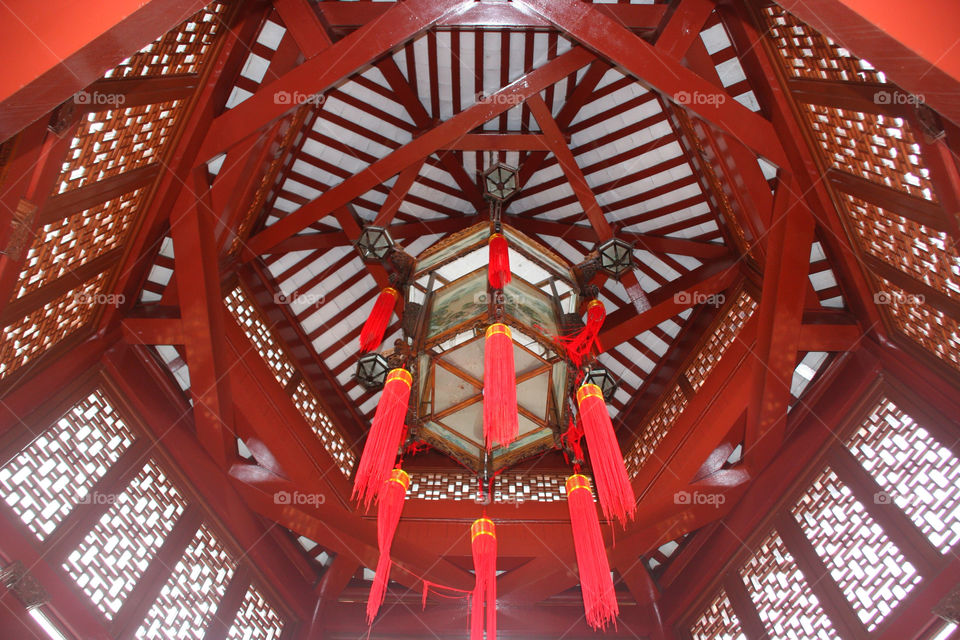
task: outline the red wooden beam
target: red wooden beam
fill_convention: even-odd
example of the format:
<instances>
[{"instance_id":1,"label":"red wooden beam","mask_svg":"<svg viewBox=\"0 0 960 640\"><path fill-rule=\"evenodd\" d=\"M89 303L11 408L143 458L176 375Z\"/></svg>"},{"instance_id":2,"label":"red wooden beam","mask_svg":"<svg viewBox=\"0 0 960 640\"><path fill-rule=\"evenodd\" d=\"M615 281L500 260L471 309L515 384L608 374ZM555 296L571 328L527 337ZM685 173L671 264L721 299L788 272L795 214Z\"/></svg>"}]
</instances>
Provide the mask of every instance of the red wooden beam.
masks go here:
<instances>
[{"instance_id":1,"label":"red wooden beam","mask_svg":"<svg viewBox=\"0 0 960 640\"><path fill-rule=\"evenodd\" d=\"M692 44L699 39L699 35L715 6L714 0L681 0L661 30L654 47L670 58L682 59Z\"/></svg>"},{"instance_id":2,"label":"red wooden beam","mask_svg":"<svg viewBox=\"0 0 960 640\"><path fill-rule=\"evenodd\" d=\"M6 65L0 88L0 141L6 140L99 78L106 72L205 6L204 0L107 0L93 4L54 0L40 4L19 0L13 0L0 6L0 42L3 48L3 59L18 62Z\"/></svg>"},{"instance_id":3,"label":"red wooden beam","mask_svg":"<svg viewBox=\"0 0 960 640\"><path fill-rule=\"evenodd\" d=\"M125 340L131 344L156 345L181 345L185 344L183 325L179 318L125 318L121 325Z\"/></svg>"},{"instance_id":4,"label":"red wooden beam","mask_svg":"<svg viewBox=\"0 0 960 640\"><path fill-rule=\"evenodd\" d=\"M624 308L609 315L599 338L600 342L604 349L608 350L651 329L691 307L704 302L708 298L725 290L735 281L739 273L739 267L727 259L719 259L695 270L648 294L651 307L648 311L638 314L632 307Z\"/></svg>"},{"instance_id":5,"label":"red wooden beam","mask_svg":"<svg viewBox=\"0 0 960 640\"><path fill-rule=\"evenodd\" d=\"M319 94L388 51L433 25L441 17L463 11L469 3L462 0L410 0L402 4L395 6L381 18L352 33L325 50L324 54L315 56L274 81L262 86L253 96L215 119L197 161L203 163L294 108L291 96L302 94Z\"/></svg>"},{"instance_id":6,"label":"red wooden beam","mask_svg":"<svg viewBox=\"0 0 960 640\"><path fill-rule=\"evenodd\" d=\"M588 63L593 55L582 48L577 47L517 80L493 95L489 100L481 102L442 123L343 182L301 208L281 219L252 238L248 244L252 252L258 255L268 253L275 245L331 212L336 212L356 197L366 192L411 164L433 153L439 148L514 105L562 79Z\"/></svg>"},{"instance_id":7,"label":"red wooden beam","mask_svg":"<svg viewBox=\"0 0 960 640\"><path fill-rule=\"evenodd\" d=\"M519 4L525 5L572 37L623 68L639 80L655 88L675 102L686 96L704 96L705 99L690 100L686 107L717 127L728 132L759 155L780 167L786 166L786 159L770 122L731 99L711 83L682 65L676 59L666 56L590 4L569 0L518 0Z\"/></svg>"},{"instance_id":8,"label":"red wooden beam","mask_svg":"<svg viewBox=\"0 0 960 640\"><path fill-rule=\"evenodd\" d=\"M808 285L809 260L814 230L814 219L802 200L796 183L780 180L776 191L760 303L756 316L760 324L756 356L763 365L756 369L744 443L744 458L749 468L757 472L770 461L783 439L793 374L796 364L805 298L800 294Z\"/></svg>"},{"instance_id":9,"label":"red wooden beam","mask_svg":"<svg viewBox=\"0 0 960 640\"><path fill-rule=\"evenodd\" d=\"M548 147L541 135L533 134L496 134L485 133L481 134L467 134L441 148L445 150L478 151L547 151Z\"/></svg>"},{"instance_id":10,"label":"red wooden beam","mask_svg":"<svg viewBox=\"0 0 960 640\"><path fill-rule=\"evenodd\" d=\"M326 32L313 5L306 0L274 0L273 4L283 23L292 35L304 57L308 59L312 58L330 46L332 42Z\"/></svg>"},{"instance_id":11,"label":"red wooden beam","mask_svg":"<svg viewBox=\"0 0 960 640\"><path fill-rule=\"evenodd\" d=\"M470 28L481 27L518 29L549 28L551 23L538 16L509 3L479 2L458 15L442 17L436 26ZM334 29L356 29L380 17L396 3L390 2L361 1L346 3L325 2L316 4L325 21ZM666 12L666 6L656 5L640 5L615 4L599 6L602 11L628 28L644 31L653 31L659 26Z\"/></svg>"},{"instance_id":12,"label":"red wooden beam","mask_svg":"<svg viewBox=\"0 0 960 640\"><path fill-rule=\"evenodd\" d=\"M820 351L824 352L851 351L858 347L864 336L859 327L852 324L802 324L800 328L798 339L798 352Z\"/></svg>"},{"instance_id":13,"label":"red wooden beam","mask_svg":"<svg viewBox=\"0 0 960 640\"><path fill-rule=\"evenodd\" d=\"M181 322L191 381L190 390L194 400L194 413L198 437L211 456L224 468L236 458L236 438L233 417L233 406L226 376L229 366L222 338L224 331L224 315L218 266L218 253L214 235L214 212L207 197L192 203L192 195L185 191L177 205L183 213L175 213L171 223L171 232L176 256L175 271L178 276L178 293L182 317ZM202 193L206 181L198 175L192 187Z\"/></svg>"},{"instance_id":14,"label":"red wooden beam","mask_svg":"<svg viewBox=\"0 0 960 640\"><path fill-rule=\"evenodd\" d=\"M955 25L958 6L951 0L930 0L911 8L908 18L904 16L902 5L892 0L778 0L779 5L886 74L895 83L919 96L930 106L955 123L960 123L960 55L957 50Z\"/></svg>"}]
</instances>

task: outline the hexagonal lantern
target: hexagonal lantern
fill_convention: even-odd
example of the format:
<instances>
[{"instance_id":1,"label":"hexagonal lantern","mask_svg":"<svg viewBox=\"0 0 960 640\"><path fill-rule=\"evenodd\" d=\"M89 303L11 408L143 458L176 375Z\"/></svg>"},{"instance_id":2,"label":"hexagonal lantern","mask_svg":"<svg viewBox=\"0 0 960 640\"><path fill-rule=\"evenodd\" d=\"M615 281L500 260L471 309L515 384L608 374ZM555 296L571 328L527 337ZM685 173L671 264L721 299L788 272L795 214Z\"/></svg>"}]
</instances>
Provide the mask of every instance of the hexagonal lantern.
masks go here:
<instances>
[{"instance_id":1,"label":"hexagonal lantern","mask_svg":"<svg viewBox=\"0 0 960 640\"><path fill-rule=\"evenodd\" d=\"M394 246L394 242L387 228L371 225L364 228L356 243L356 247L362 258L367 261L379 261L385 258L392 250Z\"/></svg>"},{"instance_id":2,"label":"hexagonal lantern","mask_svg":"<svg viewBox=\"0 0 960 640\"><path fill-rule=\"evenodd\" d=\"M585 375L584 382L596 385L600 388L605 398L608 402L619 387L619 382L606 368L600 367L592 367Z\"/></svg>"},{"instance_id":3,"label":"hexagonal lantern","mask_svg":"<svg viewBox=\"0 0 960 640\"><path fill-rule=\"evenodd\" d=\"M618 278L633 266L633 249L631 244L617 238L613 238L597 246L600 267L614 278Z\"/></svg>"},{"instance_id":4,"label":"hexagonal lantern","mask_svg":"<svg viewBox=\"0 0 960 640\"><path fill-rule=\"evenodd\" d=\"M484 195L493 200L502 202L513 196L519 189L518 173L517 169L508 165L501 163L497 163L485 172L483 176L483 187Z\"/></svg>"},{"instance_id":5,"label":"hexagonal lantern","mask_svg":"<svg viewBox=\"0 0 960 640\"><path fill-rule=\"evenodd\" d=\"M361 356L358 360L355 374L358 383L365 388L369 390L374 390L382 388L385 384L385 380L390 368L389 364L385 357L378 353L368 353Z\"/></svg>"},{"instance_id":6,"label":"hexagonal lantern","mask_svg":"<svg viewBox=\"0 0 960 640\"><path fill-rule=\"evenodd\" d=\"M410 365L415 379L410 406L416 408L416 436L475 471L495 471L555 446L560 430L566 426L569 373L562 347L556 343L562 311L558 295L571 294L576 305L573 276L559 256L507 225L501 226L511 248L512 279L499 294L489 289L487 273L487 244L492 224L484 222L454 235L419 254L408 296L410 301L423 304L412 339L413 358ZM484 443L483 422L484 335L487 327L498 320L511 327L517 385L519 437L507 447L495 447L487 459Z\"/></svg>"}]
</instances>

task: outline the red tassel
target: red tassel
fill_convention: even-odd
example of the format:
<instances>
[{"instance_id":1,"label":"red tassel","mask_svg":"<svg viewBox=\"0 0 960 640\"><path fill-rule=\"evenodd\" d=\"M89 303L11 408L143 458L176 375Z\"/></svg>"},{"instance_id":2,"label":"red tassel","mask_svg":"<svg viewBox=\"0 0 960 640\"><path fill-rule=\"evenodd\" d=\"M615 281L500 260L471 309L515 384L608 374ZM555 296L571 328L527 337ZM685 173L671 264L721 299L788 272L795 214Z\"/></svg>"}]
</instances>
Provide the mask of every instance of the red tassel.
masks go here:
<instances>
[{"instance_id":1,"label":"red tassel","mask_svg":"<svg viewBox=\"0 0 960 640\"><path fill-rule=\"evenodd\" d=\"M496 639L496 566L497 546L494 522L486 518L481 518L474 521L471 527L471 541L476 580L473 595L471 619L471 640L484 640L484 602L486 605L486 639L491 640Z\"/></svg>"},{"instance_id":2,"label":"red tassel","mask_svg":"<svg viewBox=\"0 0 960 640\"><path fill-rule=\"evenodd\" d=\"M518 415L513 347L511 330L505 324L498 323L488 326L485 339L483 404L484 402L484 431L487 451L493 450L494 442L502 446L507 446L515 440L518 434Z\"/></svg>"},{"instance_id":3,"label":"red tassel","mask_svg":"<svg viewBox=\"0 0 960 640\"><path fill-rule=\"evenodd\" d=\"M605 309L603 303L595 299L588 304L587 311L587 319L585 327L573 335L558 337L558 341L564 346L568 357L578 369L581 366L595 344L599 352L603 350L598 340L598 335L606 316Z\"/></svg>"},{"instance_id":4,"label":"red tassel","mask_svg":"<svg viewBox=\"0 0 960 640\"><path fill-rule=\"evenodd\" d=\"M362 501L366 511L374 498L381 490L395 463L403 432L412 381L412 375L404 369L399 368L389 371L364 447L355 477L352 497Z\"/></svg>"},{"instance_id":5,"label":"red tassel","mask_svg":"<svg viewBox=\"0 0 960 640\"><path fill-rule=\"evenodd\" d=\"M587 623L594 629L605 629L609 623L614 621L619 612L608 560L605 550L589 478L579 473L566 478L567 501L569 509L582 593Z\"/></svg>"},{"instance_id":6,"label":"red tassel","mask_svg":"<svg viewBox=\"0 0 960 640\"><path fill-rule=\"evenodd\" d=\"M399 292L390 286L381 291L370 314L363 327L360 336L360 352L368 352L378 349L383 340L384 335L390 319L393 313L396 302L399 297Z\"/></svg>"},{"instance_id":7,"label":"red tassel","mask_svg":"<svg viewBox=\"0 0 960 640\"><path fill-rule=\"evenodd\" d=\"M405 495L410 483L410 476L401 469L397 468L392 470L379 495L377 521L379 557L367 604L367 624L372 624L384 600L391 567L390 547L403 510Z\"/></svg>"},{"instance_id":8,"label":"red tassel","mask_svg":"<svg viewBox=\"0 0 960 640\"><path fill-rule=\"evenodd\" d=\"M616 518L624 527L628 518L633 519L636 503L634 493L625 469L623 457L618 444L601 390L596 384L584 384L578 389L577 398L580 416L589 451L600 502L605 518L609 520Z\"/></svg>"},{"instance_id":9,"label":"red tassel","mask_svg":"<svg viewBox=\"0 0 960 640\"><path fill-rule=\"evenodd\" d=\"M499 233L495 233L490 236L488 244L489 251L488 272L488 277L490 285L493 289L501 289L511 281L511 274L509 262L508 244L504 236Z\"/></svg>"}]
</instances>

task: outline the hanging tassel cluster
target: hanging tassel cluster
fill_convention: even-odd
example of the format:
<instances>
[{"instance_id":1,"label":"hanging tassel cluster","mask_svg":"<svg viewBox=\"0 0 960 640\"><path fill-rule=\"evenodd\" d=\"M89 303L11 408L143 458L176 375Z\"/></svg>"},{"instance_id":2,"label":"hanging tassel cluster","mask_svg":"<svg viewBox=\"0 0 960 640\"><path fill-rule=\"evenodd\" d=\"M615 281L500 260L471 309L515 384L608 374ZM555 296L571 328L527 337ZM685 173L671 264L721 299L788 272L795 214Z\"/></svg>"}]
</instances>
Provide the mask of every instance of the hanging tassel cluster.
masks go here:
<instances>
[{"instance_id":1,"label":"hanging tassel cluster","mask_svg":"<svg viewBox=\"0 0 960 640\"><path fill-rule=\"evenodd\" d=\"M583 384L576 393L580 418L590 455L590 459L597 487L599 500L605 517L609 520L617 519L623 527L628 519L633 517L636 505L633 490L626 472L623 459L600 387L593 384Z\"/></svg>"},{"instance_id":2,"label":"hanging tassel cluster","mask_svg":"<svg viewBox=\"0 0 960 640\"><path fill-rule=\"evenodd\" d=\"M490 236L488 244L489 251L488 272L489 285L494 289L501 289L511 281L511 274L509 260L508 244L505 237L499 233L495 233Z\"/></svg>"},{"instance_id":3,"label":"hanging tassel cluster","mask_svg":"<svg viewBox=\"0 0 960 640\"><path fill-rule=\"evenodd\" d=\"M379 557L367 604L367 624L372 624L384 600L391 567L390 550L393 538L400 519L410 481L409 475L401 469L395 467L379 493L377 522Z\"/></svg>"},{"instance_id":4,"label":"hanging tassel cluster","mask_svg":"<svg viewBox=\"0 0 960 640\"><path fill-rule=\"evenodd\" d=\"M598 350L603 350L598 340L598 335L606 316L605 309L603 303L595 299L590 302L587 307L587 320L584 328L572 335L558 337L558 341L564 346L568 357L578 369L581 366L595 344Z\"/></svg>"},{"instance_id":5,"label":"hanging tassel cluster","mask_svg":"<svg viewBox=\"0 0 960 640\"><path fill-rule=\"evenodd\" d=\"M594 629L606 629L609 623L614 622L619 612L608 560L604 546L598 517L589 478L579 473L566 478L566 490L582 594L587 622Z\"/></svg>"},{"instance_id":6,"label":"hanging tassel cluster","mask_svg":"<svg viewBox=\"0 0 960 640\"><path fill-rule=\"evenodd\" d=\"M365 322L360 335L360 352L368 352L378 349L384 338L385 333L400 293L390 286L381 291L375 303L370 315Z\"/></svg>"},{"instance_id":7,"label":"hanging tassel cluster","mask_svg":"<svg viewBox=\"0 0 960 640\"><path fill-rule=\"evenodd\" d=\"M513 442L518 434L518 417L515 366L511 331L505 324L498 323L488 326L485 337L483 402L484 406L484 432L487 451L491 451L495 444L506 446Z\"/></svg>"},{"instance_id":8,"label":"hanging tassel cluster","mask_svg":"<svg viewBox=\"0 0 960 640\"><path fill-rule=\"evenodd\" d=\"M407 370L400 368L389 371L357 469L352 496L365 504L363 509L368 510L371 503L381 490L394 465L401 442L412 382L412 375Z\"/></svg>"},{"instance_id":9,"label":"hanging tassel cluster","mask_svg":"<svg viewBox=\"0 0 960 640\"><path fill-rule=\"evenodd\" d=\"M494 522L486 517L475 520L471 527L471 544L476 580L473 595L471 618L471 633L470 640L484 640L484 604L486 604L486 639L491 640L496 639L496 563L497 547Z\"/></svg>"}]
</instances>

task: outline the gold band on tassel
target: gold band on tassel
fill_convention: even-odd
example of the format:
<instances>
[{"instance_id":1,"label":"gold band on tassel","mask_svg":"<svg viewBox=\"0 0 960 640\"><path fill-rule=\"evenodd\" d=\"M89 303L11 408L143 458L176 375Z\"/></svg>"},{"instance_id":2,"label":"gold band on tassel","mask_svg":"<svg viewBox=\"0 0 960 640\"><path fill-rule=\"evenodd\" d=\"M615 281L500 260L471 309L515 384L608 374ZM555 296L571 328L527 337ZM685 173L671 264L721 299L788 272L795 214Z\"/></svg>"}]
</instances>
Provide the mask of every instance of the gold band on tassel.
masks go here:
<instances>
[{"instance_id":1,"label":"gold band on tassel","mask_svg":"<svg viewBox=\"0 0 960 640\"><path fill-rule=\"evenodd\" d=\"M510 328L506 325L502 323L495 323L488 327L485 334L485 338L489 338L495 334L505 334L508 339L512 339L512 334Z\"/></svg>"},{"instance_id":2,"label":"gold band on tassel","mask_svg":"<svg viewBox=\"0 0 960 640\"><path fill-rule=\"evenodd\" d=\"M480 518L475 520L471 526L471 542L479 536L482 535L489 535L496 539L495 528L493 521L487 518Z\"/></svg>"},{"instance_id":3,"label":"gold band on tassel","mask_svg":"<svg viewBox=\"0 0 960 640\"><path fill-rule=\"evenodd\" d=\"M504 238L503 234L499 233L493 233L489 238L488 242L493 240L496 238Z\"/></svg>"},{"instance_id":4,"label":"gold band on tassel","mask_svg":"<svg viewBox=\"0 0 960 640\"><path fill-rule=\"evenodd\" d=\"M386 377L385 384L389 384L392 380L399 380L405 383L408 387L412 385L412 375L406 370L402 368L398 368L390 371Z\"/></svg>"},{"instance_id":5,"label":"gold band on tassel","mask_svg":"<svg viewBox=\"0 0 960 640\"><path fill-rule=\"evenodd\" d=\"M581 386L578 390L576 394L578 406L586 399L592 397L598 397L601 401L605 401L600 387L594 384L589 383Z\"/></svg>"},{"instance_id":6,"label":"gold band on tassel","mask_svg":"<svg viewBox=\"0 0 960 640\"><path fill-rule=\"evenodd\" d=\"M574 491L580 489L584 489L591 493L592 497L592 491L590 478L582 474L575 474L570 476L566 480L566 492L568 496Z\"/></svg>"},{"instance_id":7,"label":"gold band on tassel","mask_svg":"<svg viewBox=\"0 0 960 640\"><path fill-rule=\"evenodd\" d=\"M395 299L399 297L399 293L398 290L392 287L387 287L382 290L382 293L385 293L390 295L394 297Z\"/></svg>"},{"instance_id":8,"label":"gold band on tassel","mask_svg":"<svg viewBox=\"0 0 960 640\"><path fill-rule=\"evenodd\" d=\"M400 484L403 488L405 494L410 484L410 477L408 473L402 469L396 468L391 470L390 476L386 482L395 482Z\"/></svg>"},{"instance_id":9,"label":"gold band on tassel","mask_svg":"<svg viewBox=\"0 0 960 640\"><path fill-rule=\"evenodd\" d=\"M588 303L587 308L588 311L593 308L598 307L604 308L604 307L603 303L599 300L597 299L593 299Z\"/></svg>"}]
</instances>

